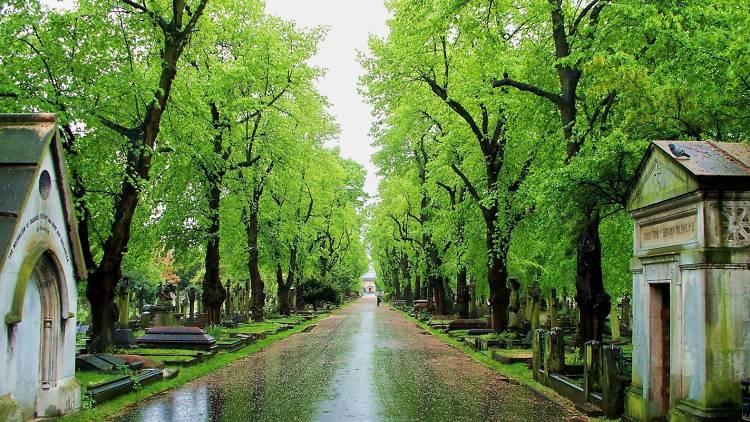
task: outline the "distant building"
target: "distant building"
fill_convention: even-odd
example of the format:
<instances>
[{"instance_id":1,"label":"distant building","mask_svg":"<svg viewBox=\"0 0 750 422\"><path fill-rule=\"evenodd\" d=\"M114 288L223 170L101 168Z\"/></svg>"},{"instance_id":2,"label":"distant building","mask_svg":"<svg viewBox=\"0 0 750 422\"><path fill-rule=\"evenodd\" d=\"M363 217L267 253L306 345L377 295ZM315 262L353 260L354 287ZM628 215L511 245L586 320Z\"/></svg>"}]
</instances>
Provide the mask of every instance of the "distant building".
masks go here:
<instances>
[{"instance_id":1,"label":"distant building","mask_svg":"<svg viewBox=\"0 0 750 422\"><path fill-rule=\"evenodd\" d=\"M375 282L375 277L367 276L365 276L361 278L362 290L366 293L375 293L377 290Z\"/></svg>"}]
</instances>

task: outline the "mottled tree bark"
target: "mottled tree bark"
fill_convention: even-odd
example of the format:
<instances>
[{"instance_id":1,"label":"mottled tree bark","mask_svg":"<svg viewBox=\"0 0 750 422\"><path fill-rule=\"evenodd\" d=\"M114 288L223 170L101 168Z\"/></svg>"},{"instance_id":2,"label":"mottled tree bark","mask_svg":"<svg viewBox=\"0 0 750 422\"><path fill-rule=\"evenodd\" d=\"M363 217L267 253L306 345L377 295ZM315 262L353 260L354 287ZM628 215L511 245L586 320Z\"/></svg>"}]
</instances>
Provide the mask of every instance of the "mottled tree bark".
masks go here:
<instances>
[{"instance_id":1,"label":"mottled tree bark","mask_svg":"<svg viewBox=\"0 0 750 422\"><path fill-rule=\"evenodd\" d=\"M126 155L126 176L121 184L120 192L114 203L114 218L110 227L108 238L104 241L101 261L88 278L86 295L91 305L92 323L92 332L89 347L90 352L103 352L111 349L115 309L114 301L116 285L122 275L122 264L130 237L132 221L139 199L138 181L149 180L156 140L159 133L162 116L168 104L174 79L177 73L177 64L198 20L203 13L208 0L202 0L186 24L183 24L184 12L184 0L173 0L173 11L171 21L167 22L162 18L141 5L130 1L125 2L139 12L151 15L164 36L164 44L160 51L161 69L158 88L154 91L154 99L146 109L141 125L135 128L128 128L102 117L104 124L129 139L132 144Z\"/></svg>"},{"instance_id":2,"label":"mottled tree bark","mask_svg":"<svg viewBox=\"0 0 750 422\"><path fill-rule=\"evenodd\" d=\"M458 272L456 281L457 287L457 312L460 318L469 318L469 304L470 300L469 289L467 283L467 270L465 267L461 267Z\"/></svg>"}]
</instances>

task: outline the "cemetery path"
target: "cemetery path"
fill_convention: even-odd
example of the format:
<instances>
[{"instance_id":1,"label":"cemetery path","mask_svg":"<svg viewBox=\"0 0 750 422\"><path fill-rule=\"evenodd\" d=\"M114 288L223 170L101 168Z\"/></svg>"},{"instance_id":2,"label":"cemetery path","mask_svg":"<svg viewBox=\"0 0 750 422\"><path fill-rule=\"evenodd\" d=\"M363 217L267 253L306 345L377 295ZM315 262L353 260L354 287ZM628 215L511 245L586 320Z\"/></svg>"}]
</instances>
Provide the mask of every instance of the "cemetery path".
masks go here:
<instances>
[{"instance_id":1,"label":"cemetery path","mask_svg":"<svg viewBox=\"0 0 750 422\"><path fill-rule=\"evenodd\" d=\"M425 333L401 315L383 306L377 307L374 297L366 297L323 320L312 332L292 336L246 358L241 359L218 371L139 405L118 418L117 422L195 421L336 421L345 420L368 421L386 420L407 421L568 421L574 413L536 395L525 388L505 383L497 374L436 338Z\"/></svg>"}]
</instances>

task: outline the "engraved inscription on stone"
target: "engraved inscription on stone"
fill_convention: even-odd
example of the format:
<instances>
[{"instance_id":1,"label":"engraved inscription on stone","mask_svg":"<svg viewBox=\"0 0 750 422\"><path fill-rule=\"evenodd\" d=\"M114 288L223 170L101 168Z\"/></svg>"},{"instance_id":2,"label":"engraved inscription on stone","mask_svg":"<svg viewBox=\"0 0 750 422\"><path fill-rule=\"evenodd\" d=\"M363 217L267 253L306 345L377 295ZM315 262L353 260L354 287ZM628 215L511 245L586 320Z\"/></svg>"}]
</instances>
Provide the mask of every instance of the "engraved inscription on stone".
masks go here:
<instances>
[{"instance_id":1,"label":"engraved inscription on stone","mask_svg":"<svg viewBox=\"0 0 750 422\"><path fill-rule=\"evenodd\" d=\"M682 244L696 240L697 221L696 214L665 222L649 225L639 226L639 236L641 248L646 249Z\"/></svg>"}]
</instances>

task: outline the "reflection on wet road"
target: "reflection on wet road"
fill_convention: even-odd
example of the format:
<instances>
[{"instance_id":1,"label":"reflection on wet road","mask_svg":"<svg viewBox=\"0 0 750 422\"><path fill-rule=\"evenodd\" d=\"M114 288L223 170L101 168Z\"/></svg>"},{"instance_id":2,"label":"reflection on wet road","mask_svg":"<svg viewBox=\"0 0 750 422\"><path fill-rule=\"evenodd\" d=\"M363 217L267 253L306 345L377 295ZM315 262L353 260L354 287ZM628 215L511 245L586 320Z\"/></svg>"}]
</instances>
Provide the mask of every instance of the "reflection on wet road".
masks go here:
<instances>
[{"instance_id":1,"label":"reflection on wet road","mask_svg":"<svg viewBox=\"0 0 750 422\"><path fill-rule=\"evenodd\" d=\"M118 422L249 421L362 421L391 420L401 421L510 420L566 420L573 414L548 401L540 399L522 387L501 382L496 374L435 338L424 333L396 312L376 306L374 297L366 297L319 323L317 328L309 333L297 334L183 387L145 402L114 420Z\"/></svg>"}]
</instances>

